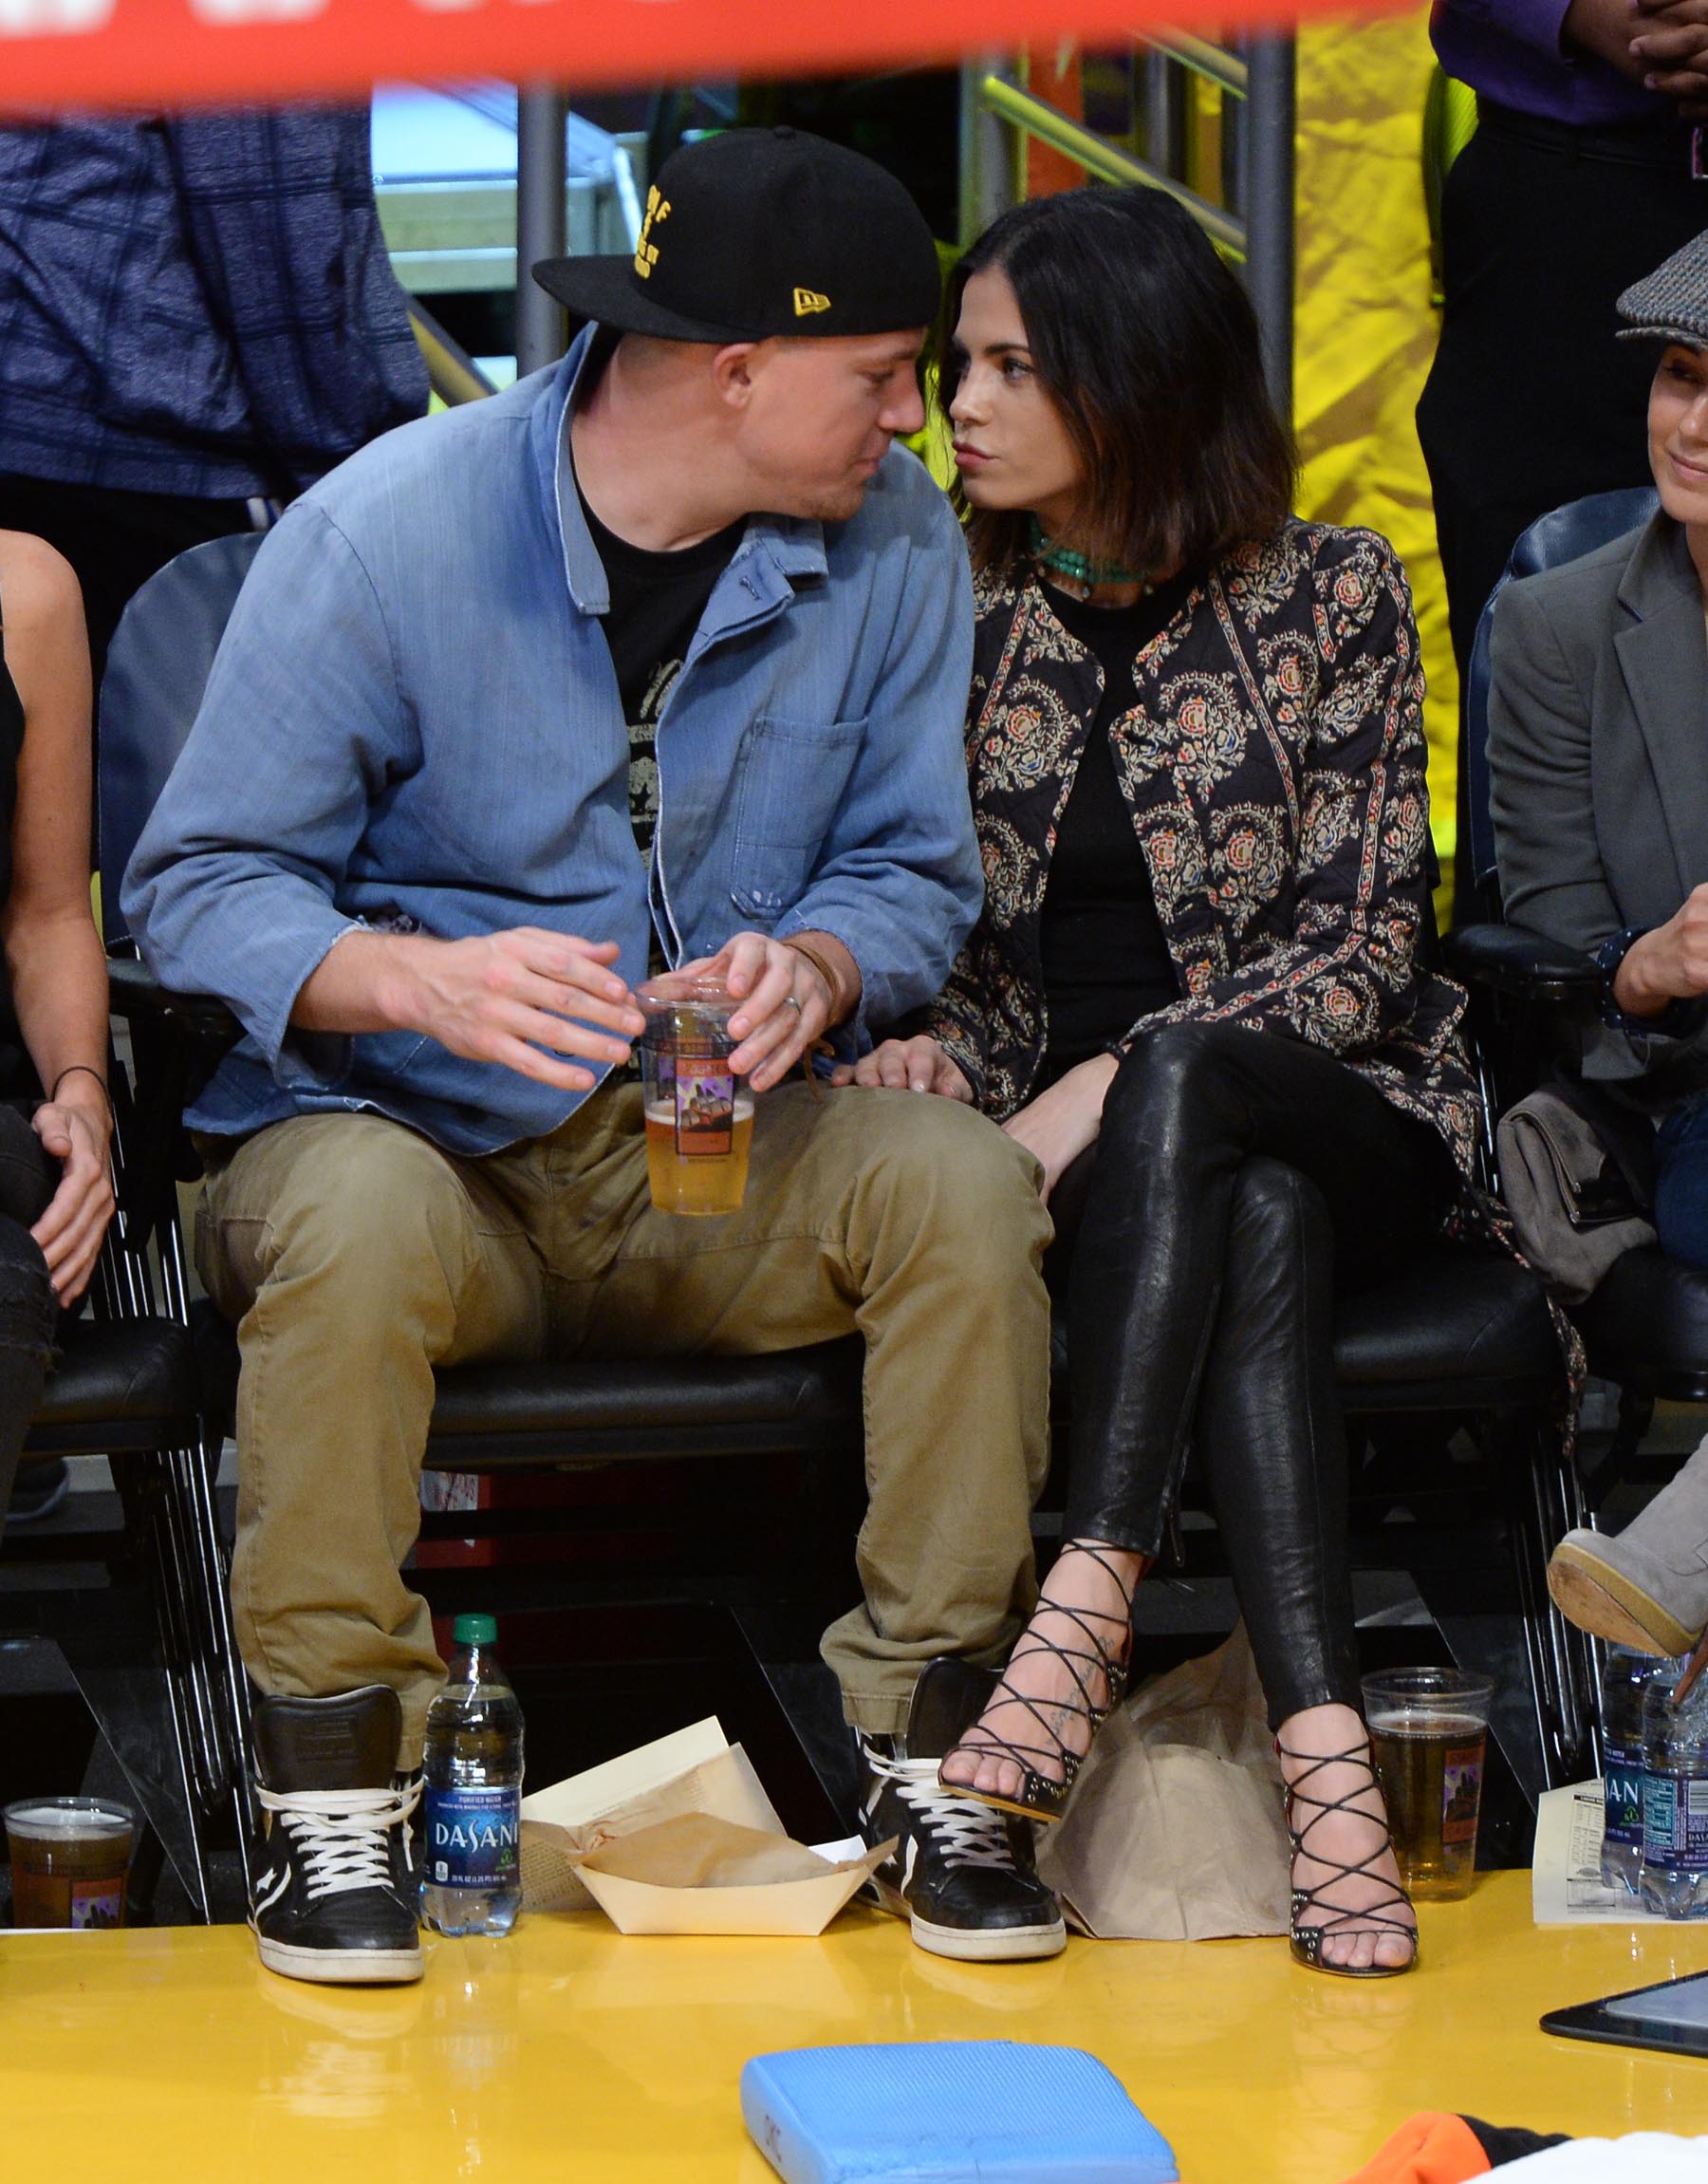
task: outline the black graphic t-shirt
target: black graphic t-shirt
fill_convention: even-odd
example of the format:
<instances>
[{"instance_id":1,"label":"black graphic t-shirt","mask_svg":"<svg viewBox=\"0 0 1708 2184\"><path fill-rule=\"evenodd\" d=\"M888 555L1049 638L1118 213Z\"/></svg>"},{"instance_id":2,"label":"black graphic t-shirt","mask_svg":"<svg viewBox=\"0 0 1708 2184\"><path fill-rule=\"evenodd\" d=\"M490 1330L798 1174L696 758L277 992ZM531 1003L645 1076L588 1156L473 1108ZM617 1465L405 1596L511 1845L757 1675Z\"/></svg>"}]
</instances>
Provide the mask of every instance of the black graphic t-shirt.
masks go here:
<instances>
[{"instance_id":1,"label":"black graphic t-shirt","mask_svg":"<svg viewBox=\"0 0 1708 2184\"><path fill-rule=\"evenodd\" d=\"M583 496L582 509L607 579L611 605L603 624L613 661L628 730L630 812L637 843L644 858L650 857L659 809L656 738L659 720L716 582L745 532L745 517L692 547L661 552L639 548L618 536L601 522Z\"/></svg>"}]
</instances>

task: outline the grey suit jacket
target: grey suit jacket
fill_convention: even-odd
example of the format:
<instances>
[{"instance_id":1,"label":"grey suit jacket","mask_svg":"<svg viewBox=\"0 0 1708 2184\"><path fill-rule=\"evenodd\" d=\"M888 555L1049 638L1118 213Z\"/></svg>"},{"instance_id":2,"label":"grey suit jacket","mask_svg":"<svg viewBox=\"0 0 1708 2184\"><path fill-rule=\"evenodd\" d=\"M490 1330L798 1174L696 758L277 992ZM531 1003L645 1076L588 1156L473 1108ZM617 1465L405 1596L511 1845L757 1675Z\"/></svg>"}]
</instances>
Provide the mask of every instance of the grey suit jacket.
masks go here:
<instances>
[{"instance_id":1,"label":"grey suit jacket","mask_svg":"<svg viewBox=\"0 0 1708 2184\"><path fill-rule=\"evenodd\" d=\"M1674 915L1693 887L1708 880L1708 644L1702 593L1680 527L1660 513L1648 525L1583 558L1509 586L1496 602L1492 627L1489 755L1493 817L1505 911L1513 924L1587 950L1626 926L1659 926ZM1589 1043L1585 1073L1605 1078L1645 1078L1644 1092L1659 1105L1708 1082L1708 1031L1684 1039L1601 1033Z\"/></svg>"}]
</instances>

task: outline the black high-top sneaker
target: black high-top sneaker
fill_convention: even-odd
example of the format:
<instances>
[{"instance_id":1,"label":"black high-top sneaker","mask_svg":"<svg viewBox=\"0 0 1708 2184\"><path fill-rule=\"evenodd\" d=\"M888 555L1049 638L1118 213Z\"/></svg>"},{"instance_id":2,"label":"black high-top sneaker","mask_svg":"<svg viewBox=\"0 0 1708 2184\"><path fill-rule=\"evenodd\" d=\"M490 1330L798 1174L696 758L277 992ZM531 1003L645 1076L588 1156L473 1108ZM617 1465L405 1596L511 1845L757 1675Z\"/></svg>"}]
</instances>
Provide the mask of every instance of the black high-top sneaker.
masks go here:
<instances>
[{"instance_id":1,"label":"black high-top sneaker","mask_svg":"<svg viewBox=\"0 0 1708 2184\"><path fill-rule=\"evenodd\" d=\"M895 1836L898 1845L872 1878L882 1907L910 1920L914 1942L934 1954L972 1962L1053 1957L1065 1948L1066 1931L1057 1899L1034 1873L1029 1822L938 1785L938 1763L975 1720L994 1686L994 1677L960 1660L941 1659L930 1663L916 1684L906 1736L900 1739L861 1734L863 1833L872 1846Z\"/></svg>"},{"instance_id":2,"label":"black high-top sneaker","mask_svg":"<svg viewBox=\"0 0 1708 2184\"><path fill-rule=\"evenodd\" d=\"M288 1977L325 1984L406 1982L421 1978L424 1961L418 1939L419 1880L412 1850L410 1818L420 1796L419 1777L400 1784L395 1774L400 1729L400 1704L390 1687L374 1686L328 1698L268 1697L254 1707L258 1800L269 1818L265 1843L257 1854L251 1917L263 1965Z\"/></svg>"}]
</instances>

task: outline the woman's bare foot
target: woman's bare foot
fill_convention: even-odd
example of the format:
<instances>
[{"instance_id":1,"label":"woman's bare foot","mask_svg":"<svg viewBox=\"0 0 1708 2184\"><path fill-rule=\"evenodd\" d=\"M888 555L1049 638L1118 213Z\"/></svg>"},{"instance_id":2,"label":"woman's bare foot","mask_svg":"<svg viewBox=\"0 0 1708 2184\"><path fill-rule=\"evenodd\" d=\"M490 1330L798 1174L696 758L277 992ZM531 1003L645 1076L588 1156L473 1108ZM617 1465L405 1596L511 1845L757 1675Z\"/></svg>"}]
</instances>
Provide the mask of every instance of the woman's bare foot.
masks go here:
<instances>
[{"instance_id":1,"label":"woman's bare foot","mask_svg":"<svg viewBox=\"0 0 1708 2184\"><path fill-rule=\"evenodd\" d=\"M1371 1766L1366 1727L1353 1708L1343 1705L1325 1705L1301 1710L1285 1720L1276 1738L1289 1796L1288 1818L1293 1837L1292 1889L1311 1899L1300 1908L1299 1927L1320 1930L1319 1961L1339 1970L1406 1969L1416 1957L1416 1920L1398 1873L1383 1799Z\"/></svg>"},{"instance_id":2,"label":"woman's bare foot","mask_svg":"<svg viewBox=\"0 0 1708 2184\"><path fill-rule=\"evenodd\" d=\"M1089 1540L1065 1542L1030 1620L1018 1640L998 1689L977 1723L941 1764L941 1785L1018 1802L1029 1770L1051 1783L1062 1783L1088 1749L1095 1724L1112 1703L1123 1673L1129 1644L1132 1596L1149 1558Z\"/></svg>"}]
</instances>

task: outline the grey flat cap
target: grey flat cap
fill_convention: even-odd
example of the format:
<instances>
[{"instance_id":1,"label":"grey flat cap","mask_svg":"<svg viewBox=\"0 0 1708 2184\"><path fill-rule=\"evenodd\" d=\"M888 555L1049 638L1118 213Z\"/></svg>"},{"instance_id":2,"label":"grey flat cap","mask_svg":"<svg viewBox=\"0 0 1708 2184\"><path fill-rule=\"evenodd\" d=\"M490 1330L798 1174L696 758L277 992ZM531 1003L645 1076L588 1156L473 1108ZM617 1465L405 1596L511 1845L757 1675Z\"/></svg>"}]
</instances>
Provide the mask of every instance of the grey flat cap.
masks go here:
<instances>
[{"instance_id":1,"label":"grey flat cap","mask_svg":"<svg viewBox=\"0 0 1708 2184\"><path fill-rule=\"evenodd\" d=\"M1668 258L1662 266L1619 295L1616 308L1630 324L1618 334L1620 339L1656 339L1677 341L1698 348L1708 348L1708 233L1702 233Z\"/></svg>"}]
</instances>

